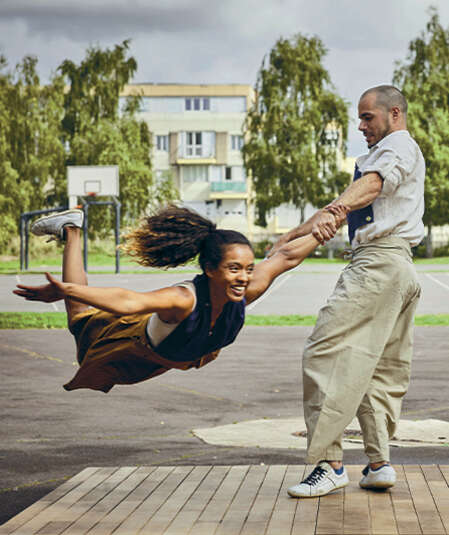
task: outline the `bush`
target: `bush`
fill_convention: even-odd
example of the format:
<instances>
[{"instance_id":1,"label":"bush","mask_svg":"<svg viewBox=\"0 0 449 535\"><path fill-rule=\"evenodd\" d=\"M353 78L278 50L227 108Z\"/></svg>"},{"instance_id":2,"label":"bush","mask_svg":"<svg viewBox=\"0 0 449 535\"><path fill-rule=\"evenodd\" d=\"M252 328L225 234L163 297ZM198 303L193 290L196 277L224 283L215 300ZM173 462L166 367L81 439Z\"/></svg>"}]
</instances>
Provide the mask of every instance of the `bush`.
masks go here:
<instances>
[{"instance_id":1,"label":"bush","mask_svg":"<svg viewBox=\"0 0 449 535\"><path fill-rule=\"evenodd\" d=\"M265 258L265 257L267 253L271 248L273 244L273 242L267 239L257 242L252 244L256 258Z\"/></svg>"}]
</instances>

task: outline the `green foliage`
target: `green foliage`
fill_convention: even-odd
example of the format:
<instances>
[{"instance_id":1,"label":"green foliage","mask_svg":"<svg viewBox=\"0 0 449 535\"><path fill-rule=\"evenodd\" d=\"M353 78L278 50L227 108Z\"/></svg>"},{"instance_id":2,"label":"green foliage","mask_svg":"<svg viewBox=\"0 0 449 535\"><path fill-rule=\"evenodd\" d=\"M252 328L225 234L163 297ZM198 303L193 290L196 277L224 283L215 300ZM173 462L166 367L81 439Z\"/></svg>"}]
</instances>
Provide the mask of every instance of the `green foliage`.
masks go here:
<instances>
[{"instance_id":1,"label":"green foliage","mask_svg":"<svg viewBox=\"0 0 449 535\"><path fill-rule=\"evenodd\" d=\"M119 94L137 69L134 57L128 57L129 41L125 41L111 50L91 46L79 66L67 59L59 66L59 72L48 85L42 86L36 71L37 59L28 55L12 72L6 72L7 61L0 55L0 183L0 212L3 216L0 231L0 251L5 252L14 236L18 235L20 213L27 211L67 204L66 165L119 165L122 222L133 223L148 207L172 201L177 197L170 175L157 180L153 180L150 157L151 138L147 123L136 120L139 98L129 98L121 113L119 109ZM109 208L95 206L89 210L89 224L91 235L103 237L114 229L114 211Z\"/></svg>"},{"instance_id":2,"label":"green foliage","mask_svg":"<svg viewBox=\"0 0 449 535\"><path fill-rule=\"evenodd\" d=\"M431 8L429 21L419 37L410 42L406 61L396 63L393 81L403 92L409 103L408 128L421 148L426 162L427 172L425 187L425 207L424 222L431 232L432 226L447 224L449 220L449 97L448 89L449 81L449 29L442 28L436 8Z\"/></svg>"},{"instance_id":3,"label":"green foliage","mask_svg":"<svg viewBox=\"0 0 449 535\"><path fill-rule=\"evenodd\" d=\"M2 126L0 130L0 211L2 215L2 225L0 229L0 250L5 250L12 236L18 233L19 220L21 212L42 208L48 193L57 178L63 173L64 153L60 138L60 123L62 116L62 80L58 77L49 85L41 87L36 70L36 58L28 56L11 72L0 74L0 122ZM0 70L4 71L7 65L5 58L0 57Z\"/></svg>"},{"instance_id":4,"label":"green foliage","mask_svg":"<svg viewBox=\"0 0 449 535\"><path fill-rule=\"evenodd\" d=\"M335 93L328 73L322 64L326 49L318 37L307 38L299 34L292 39L279 39L271 51L268 61L263 60L255 87L256 99L254 106L248 111L246 121L246 140L242 151L246 169L252 175L254 183L256 208L259 224L266 226L266 215L274 208L284 203L292 203L302 211L308 202L316 206L332 201L349 183L349 174L337 171L337 151L344 154L346 147L348 116L348 104Z\"/></svg>"}]
</instances>

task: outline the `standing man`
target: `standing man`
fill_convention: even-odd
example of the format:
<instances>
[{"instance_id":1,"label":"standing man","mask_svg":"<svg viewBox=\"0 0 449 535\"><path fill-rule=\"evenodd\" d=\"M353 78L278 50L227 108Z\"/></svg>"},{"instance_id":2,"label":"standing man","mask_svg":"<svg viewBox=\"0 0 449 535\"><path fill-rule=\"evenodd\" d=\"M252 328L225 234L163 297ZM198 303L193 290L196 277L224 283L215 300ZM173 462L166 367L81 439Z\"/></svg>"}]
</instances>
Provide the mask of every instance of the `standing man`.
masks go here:
<instances>
[{"instance_id":1,"label":"standing man","mask_svg":"<svg viewBox=\"0 0 449 535\"><path fill-rule=\"evenodd\" d=\"M338 199L323 209L312 223L314 236L323 242L328 235L336 205L343 206L347 213L352 259L341 275L333 293L320 311L316 325L306 344L303 360L304 411L308 437L307 462L317 464L310 475L300 483L287 490L292 497L308 497L321 496L348 484L348 477L343 464L342 435L348 424L357 415L361 426L366 454L369 460L359 485L364 488L386 488L394 485L396 477L394 469L389 463L389 440L394 434L400 416L401 402L409 386L413 336L412 331L414 314L420 294L420 288L412 261L411 247L418 245L424 236L423 224L425 163L420 149L407 130L407 102L401 92L393 86L383 85L369 89L362 94L358 107L360 122L359 128L367 141L369 152L357 159L353 182ZM281 241L292 239L301 231L298 226Z\"/></svg>"}]
</instances>

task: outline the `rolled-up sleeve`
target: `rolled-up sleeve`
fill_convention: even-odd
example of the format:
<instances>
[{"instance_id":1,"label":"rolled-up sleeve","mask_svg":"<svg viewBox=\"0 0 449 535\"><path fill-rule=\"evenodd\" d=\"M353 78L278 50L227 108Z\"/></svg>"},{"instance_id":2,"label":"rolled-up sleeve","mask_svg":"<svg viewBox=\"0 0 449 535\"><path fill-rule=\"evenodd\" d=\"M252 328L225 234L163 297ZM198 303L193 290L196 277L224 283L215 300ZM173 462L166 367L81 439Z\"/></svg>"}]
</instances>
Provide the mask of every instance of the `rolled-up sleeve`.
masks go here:
<instances>
[{"instance_id":1,"label":"rolled-up sleeve","mask_svg":"<svg viewBox=\"0 0 449 535\"><path fill-rule=\"evenodd\" d=\"M381 147L370 156L361 170L363 175L371 172L375 172L379 174L383 181L383 193L387 195L394 192L410 171L412 166L410 159L408 154L401 154L392 147Z\"/></svg>"}]
</instances>

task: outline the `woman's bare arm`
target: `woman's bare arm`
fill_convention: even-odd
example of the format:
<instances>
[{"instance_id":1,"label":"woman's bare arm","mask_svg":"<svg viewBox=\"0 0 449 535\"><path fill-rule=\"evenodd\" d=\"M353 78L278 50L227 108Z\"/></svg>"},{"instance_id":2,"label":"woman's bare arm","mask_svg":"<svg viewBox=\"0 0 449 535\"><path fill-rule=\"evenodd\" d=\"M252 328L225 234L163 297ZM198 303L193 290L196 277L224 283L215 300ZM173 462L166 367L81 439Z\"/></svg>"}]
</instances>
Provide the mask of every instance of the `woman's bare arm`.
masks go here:
<instances>
[{"instance_id":1,"label":"woman's bare arm","mask_svg":"<svg viewBox=\"0 0 449 535\"><path fill-rule=\"evenodd\" d=\"M166 322L176 322L181 321L191 313L194 303L193 293L183 286L174 286L147 292L137 292L117 287L102 288L70 283L61 282L48 273L45 273L49 284L40 286L18 285L18 289L14 293L28 300L34 300L50 302L64 298L69 298L118 315L155 312Z\"/></svg>"},{"instance_id":2,"label":"woman's bare arm","mask_svg":"<svg viewBox=\"0 0 449 535\"><path fill-rule=\"evenodd\" d=\"M311 233L306 236L297 238L280 246L273 255L257 264L254 269L253 276L248 286L246 293L246 300L248 304L254 301L265 292L277 276L299 265L320 243Z\"/></svg>"}]
</instances>

